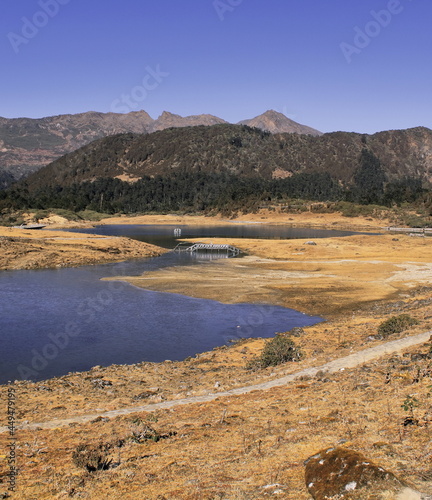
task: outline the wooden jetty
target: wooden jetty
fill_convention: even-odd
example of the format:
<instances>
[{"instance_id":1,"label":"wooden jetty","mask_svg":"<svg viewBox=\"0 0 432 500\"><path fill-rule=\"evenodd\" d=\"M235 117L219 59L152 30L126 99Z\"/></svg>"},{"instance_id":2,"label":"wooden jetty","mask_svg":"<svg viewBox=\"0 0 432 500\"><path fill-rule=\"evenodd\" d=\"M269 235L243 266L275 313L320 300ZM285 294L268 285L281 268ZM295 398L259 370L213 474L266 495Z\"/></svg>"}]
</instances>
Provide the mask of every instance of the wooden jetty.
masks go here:
<instances>
[{"instance_id":1,"label":"wooden jetty","mask_svg":"<svg viewBox=\"0 0 432 500\"><path fill-rule=\"evenodd\" d=\"M410 228L388 227L384 228L384 229L390 232L401 233L409 234L414 236L425 236L429 235L432 236L432 228Z\"/></svg>"},{"instance_id":2,"label":"wooden jetty","mask_svg":"<svg viewBox=\"0 0 432 500\"><path fill-rule=\"evenodd\" d=\"M231 256L236 256L240 254L240 249L228 244L223 244L203 243L198 242L186 247L187 243L181 243L174 248L174 251L179 252L199 253L204 252L218 253L222 253L227 254Z\"/></svg>"}]
</instances>

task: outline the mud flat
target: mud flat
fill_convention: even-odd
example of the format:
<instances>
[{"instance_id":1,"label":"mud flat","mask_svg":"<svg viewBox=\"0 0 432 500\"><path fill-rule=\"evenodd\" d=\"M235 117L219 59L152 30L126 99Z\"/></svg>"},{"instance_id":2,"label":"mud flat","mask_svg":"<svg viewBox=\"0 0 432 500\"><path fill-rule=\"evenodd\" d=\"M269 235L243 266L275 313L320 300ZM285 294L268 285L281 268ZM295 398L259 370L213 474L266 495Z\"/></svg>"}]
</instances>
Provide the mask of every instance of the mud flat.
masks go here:
<instances>
[{"instance_id":1,"label":"mud flat","mask_svg":"<svg viewBox=\"0 0 432 500\"><path fill-rule=\"evenodd\" d=\"M229 303L253 302L282 305L311 314L328 316L342 313L363 304L403 297L407 290L432 282L432 239L401 236L395 239L392 235L360 235L338 238L317 238L312 246L308 240L260 240L211 238L212 243L230 243L249 255L239 259L223 259L196 266L174 267L147 273L139 277L121 277L133 285L152 290L177 293Z\"/></svg>"}]
</instances>

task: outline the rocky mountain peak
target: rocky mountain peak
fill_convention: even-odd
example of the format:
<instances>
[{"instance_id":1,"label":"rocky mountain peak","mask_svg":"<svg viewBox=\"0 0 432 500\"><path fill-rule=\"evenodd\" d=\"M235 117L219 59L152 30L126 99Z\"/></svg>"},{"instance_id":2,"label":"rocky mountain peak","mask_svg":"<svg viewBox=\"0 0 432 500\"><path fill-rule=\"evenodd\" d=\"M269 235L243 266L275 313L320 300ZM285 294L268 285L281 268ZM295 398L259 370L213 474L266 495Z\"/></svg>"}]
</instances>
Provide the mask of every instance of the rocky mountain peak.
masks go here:
<instances>
[{"instance_id":1,"label":"rocky mountain peak","mask_svg":"<svg viewBox=\"0 0 432 500\"><path fill-rule=\"evenodd\" d=\"M274 110L269 110L264 113L254 118L248 120L244 120L238 123L258 128L268 131L273 134L280 133L294 133L318 136L323 134L315 129L298 123L290 119L283 114Z\"/></svg>"}]
</instances>

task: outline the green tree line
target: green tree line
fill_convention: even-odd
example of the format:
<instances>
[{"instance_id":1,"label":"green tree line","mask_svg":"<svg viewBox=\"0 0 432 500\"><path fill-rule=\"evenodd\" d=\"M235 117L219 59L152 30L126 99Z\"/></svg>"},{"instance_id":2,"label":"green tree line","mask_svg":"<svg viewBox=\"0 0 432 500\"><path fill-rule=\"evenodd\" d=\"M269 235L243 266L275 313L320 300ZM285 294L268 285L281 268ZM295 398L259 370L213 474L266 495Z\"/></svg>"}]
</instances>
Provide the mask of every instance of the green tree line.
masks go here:
<instances>
[{"instance_id":1,"label":"green tree line","mask_svg":"<svg viewBox=\"0 0 432 500\"><path fill-rule=\"evenodd\" d=\"M264 204L296 198L305 200L328 201L352 201L357 203L390 205L416 201L425 193L419 180L408 178L396 181L387 182L378 160L365 150L362 154L362 161L356 174L354 185L348 189L344 188L327 173L299 173L284 179L265 179L257 177L240 177L229 173L175 172L169 175L158 175L154 177L144 177L134 183L130 183L114 178L101 178L91 182L76 183L68 186L46 186L29 191L25 184L20 184L0 193L0 209L37 209L58 208L76 211L90 210L107 213L136 213L173 211L230 212L241 210L253 210Z\"/></svg>"}]
</instances>

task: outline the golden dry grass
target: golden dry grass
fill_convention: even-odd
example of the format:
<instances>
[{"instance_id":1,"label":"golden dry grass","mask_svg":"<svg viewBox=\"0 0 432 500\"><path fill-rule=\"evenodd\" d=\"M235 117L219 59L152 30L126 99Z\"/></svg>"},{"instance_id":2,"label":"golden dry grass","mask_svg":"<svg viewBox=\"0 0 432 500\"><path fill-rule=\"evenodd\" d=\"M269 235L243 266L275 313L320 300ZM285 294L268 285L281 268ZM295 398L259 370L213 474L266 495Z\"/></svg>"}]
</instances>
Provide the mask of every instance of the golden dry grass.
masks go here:
<instances>
[{"instance_id":1,"label":"golden dry grass","mask_svg":"<svg viewBox=\"0 0 432 500\"><path fill-rule=\"evenodd\" d=\"M71 267L90 264L119 261L136 258L140 258L160 255L164 250L149 244L119 237L105 237L97 235L73 233L69 232L42 230L29 230L0 227L0 270L11 269L34 269L54 267Z\"/></svg>"},{"instance_id":2,"label":"golden dry grass","mask_svg":"<svg viewBox=\"0 0 432 500\"><path fill-rule=\"evenodd\" d=\"M79 498L89 499L200 500L248 500L274 498L304 500L310 498L304 483L304 460L321 449L339 444L359 451L427 493L432 495L432 447L430 439L432 420L432 361L428 356L432 344L426 344L333 374L320 373L278 388L157 411L153 414L145 412L47 430L18 430L18 490L13 497L28 500ZM325 313L328 321L305 329L305 333L295 339L307 356L302 362L252 372L245 369L245 363L263 348L264 339L248 340L196 356L183 362L107 367L37 383L21 382L13 384L17 392L18 423L48 421L54 419L221 391L273 379L306 367L319 366L326 362L384 342L376 336L378 324L390 316L404 312L418 319L418 325L392 339L432 329L432 289L428 287L430 267L430 241L398 236L399 242L386 236L358 236L336 240L317 240L318 246L303 246L302 242L236 241L253 256L243 261L237 260L207 264L205 276L193 276L193 286L187 288L187 280L177 273L162 282L168 287L172 279L181 280L177 292L215 295L218 286L203 287L204 278L229 279L230 287L241 292L245 300L265 297L267 301ZM109 445L106 458L112 460L109 470L89 472L73 463L72 453L80 443ZM415 425L403 425L407 415L402 406L408 395L415 397L419 405L414 409ZM0 493L6 489L6 452L0 451ZM147 426L167 437L156 442L139 438ZM0 450L7 450L7 434L0 434ZM100 388L94 379L110 380L112 385ZM229 301L230 295L222 296L219 284L219 299ZM240 287L242 272L249 283ZM3 402L7 389L4 385L0 390ZM0 416L0 425L6 423L4 411Z\"/></svg>"}]
</instances>

